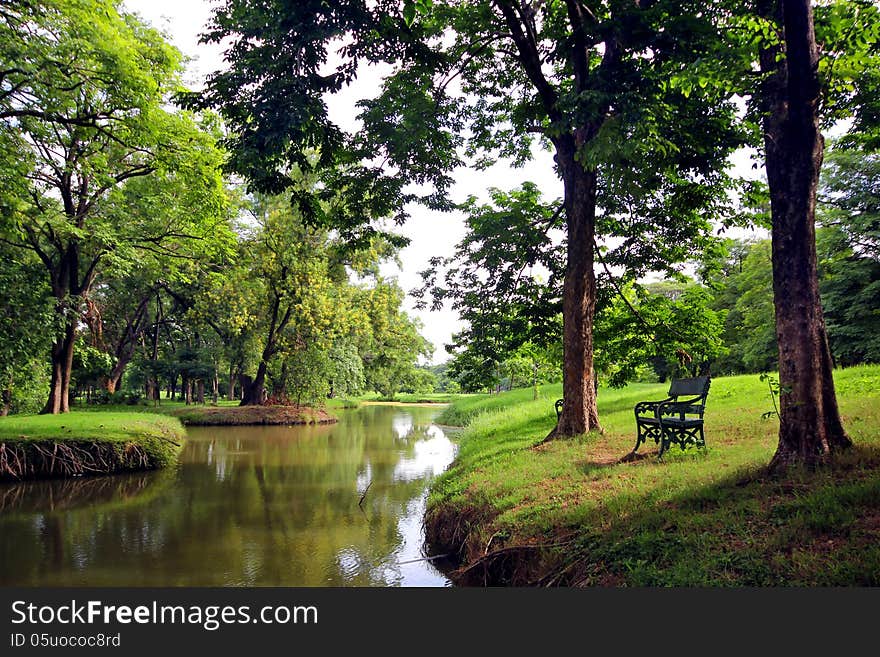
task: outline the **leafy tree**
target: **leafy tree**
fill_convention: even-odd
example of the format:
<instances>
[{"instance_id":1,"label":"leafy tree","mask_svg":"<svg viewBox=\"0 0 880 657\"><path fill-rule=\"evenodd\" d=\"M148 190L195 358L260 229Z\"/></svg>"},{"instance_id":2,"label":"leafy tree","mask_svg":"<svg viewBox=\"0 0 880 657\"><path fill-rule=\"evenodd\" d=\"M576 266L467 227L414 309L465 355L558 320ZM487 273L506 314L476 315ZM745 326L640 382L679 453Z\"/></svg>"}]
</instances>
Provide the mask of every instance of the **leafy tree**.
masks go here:
<instances>
[{"instance_id":1,"label":"leafy tree","mask_svg":"<svg viewBox=\"0 0 880 657\"><path fill-rule=\"evenodd\" d=\"M812 466L851 444L841 424L832 377L832 361L819 293L815 232L816 195L824 149L821 127L860 112L855 85L865 79L860 73L878 64L877 44L880 40L880 13L874 4L858 2L835 2L813 8L809 0L768 0L758 3L752 22L763 32L756 39L761 74L759 86L753 92L760 115L771 208L773 283L780 377L780 422L779 445L769 467L778 472L797 462Z\"/></svg>"},{"instance_id":2,"label":"leafy tree","mask_svg":"<svg viewBox=\"0 0 880 657\"><path fill-rule=\"evenodd\" d=\"M218 107L231 128L232 166L258 188L278 192L290 186L285 173L293 166L321 168L324 182L319 195L292 193L307 218L337 225L345 236L356 237L367 221L388 216L404 220L406 202L419 200L435 208L448 208L449 172L461 163L461 151L485 164L500 155L521 163L529 158L535 135L555 151L557 171L564 184L563 212L567 236L566 269L563 283L564 411L555 433L562 436L583 433L598 425L593 382L593 318L596 301L594 242L600 229L638 247L646 260L681 255L707 226L706 215L717 212L727 181L722 164L740 138L729 130L735 107L709 85L674 86L669 83L682 69L711 53L718 37L704 3L670 0L649 3L557 1L545 2L368 2L357 0L336 3L229 0L216 13L208 41L231 40L228 70L213 75L197 105ZM355 79L359 63L393 63L394 67L378 97L361 102L363 131L348 136L329 120L324 99ZM308 162L309 149L319 150L318 162ZM331 51L339 49L338 63L330 63ZM608 220L596 218L600 206Z\"/></svg>"},{"instance_id":3,"label":"leafy tree","mask_svg":"<svg viewBox=\"0 0 880 657\"><path fill-rule=\"evenodd\" d=\"M357 298L357 304L365 309L370 325L369 339L361 351L367 388L379 392L382 396L393 399L395 395L405 387L416 389L426 380L415 371L419 357L428 357L433 351L432 346L419 332L419 324L401 309L404 294L395 281L380 281L371 288L361 290Z\"/></svg>"},{"instance_id":4,"label":"leafy tree","mask_svg":"<svg viewBox=\"0 0 880 657\"><path fill-rule=\"evenodd\" d=\"M669 377L692 376L710 371L712 365L726 350L722 337L726 311L711 309L713 297L708 288L688 282L666 282L645 286L628 286L621 290L622 296L615 297L599 316L597 327L600 348L597 359L600 375L612 386L621 386L634 379L650 364L661 381Z\"/></svg>"},{"instance_id":5,"label":"leafy tree","mask_svg":"<svg viewBox=\"0 0 880 657\"><path fill-rule=\"evenodd\" d=\"M547 350L530 343L525 343L500 364L500 374L508 378L510 388L517 387L517 383L531 386L533 390L533 398L538 400L540 384L559 380L561 373L558 363L557 354L552 352L557 350Z\"/></svg>"},{"instance_id":6,"label":"leafy tree","mask_svg":"<svg viewBox=\"0 0 880 657\"><path fill-rule=\"evenodd\" d=\"M212 137L199 130L191 117L164 109L170 93L177 90L181 55L158 34L130 15L119 13L115 3L104 0L84 0L74 3L23 4L0 16L0 51L5 56L15 53L15 64L3 60L3 92L0 96L0 153L4 158L1 183L4 209L0 237L9 244L35 252L43 266L55 301L58 330L51 351L51 386L44 412L55 413L68 411L71 372L78 319L105 266L120 263L142 251L164 251L166 243L203 237L215 228L206 221L224 201L217 167L221 159ZM178 180L173 190L189 190L185 198L145 194L144 178L152 176ZM138 211L153 202L149 212Z\"/></svg>"},{"instance_id":7,"label":"leafy tree","mask_svg":"<svg viewBox=\"0 0 880 657\"><path fill-rule=\"evenodd\" d=\"M456 393L460 392L460 386L457 381L450 376L450 362L448 361L436 365L428 367L433 373L436 379L435 388L435 392L450 393Z\"/></svg>"},{"instance_id":8,"label":"leafy tree","mask_svg":"<svg viewBox=\"0 0 880 657\"><path fill-rule=\"evenodd\" d=\"M775 330L772 287L771 246L769 240L746 241L720 240L714 253L709 255L710 263L704 259L701 269L702 282L714 291L712 309L726 312L723 337L728 352L719 358L716 371L722 373L764 372L777 368L778 354Z\"/></svg>"},{"instance_id":9,"label":"leafy tree","mask_svg":"<svg viewBox=\"0 0 880 657\"><path fill-rule=\"evenodd\" d=\"M256 203L253 216L256 224L248 237L246 251L253 260L250 271L259 289L252 301L258 305L249 313L256 318L261 347L255 376L244 378L241 405L261 404L264 400L266 379L270 364L284 349L306 351L311 347L299 334L298 322L323 321L309 313L320 300L315 298L323 293L329 284L326 234L306 228L296 212L275 199L265 198Z\"/></svg>"},{"instance_id":10,"label":"leafy tree","mask_svg":"<svg viewBox=\"0 0 880 657\"><path fill-rule=\"evenodd\" d=\"M839 244L861 257L880 260L880 152L835 148L830 152L823 165L819 196L820 224L826 228L836 228L841 239Z\"/></svg>"},{"instance_id":11,"label":"leafy tree","mask_svg":"<svg viewBox=\"0 0 880 657\"><path fill-rule=\"evenodd\" d=\"M837 364L850 365L865 362L880 362L880 155L871 152L834 148L826 159L820 181L817 245L821 276L820 288L831 350Z\"/></svg>"},{"instance_id":12,"label":"leafy tree","mask_svg":"<svg viewBox=\"0 0 880 657\"><path fill-rule=\"evenodd\" d=\"M30 410L32 394L28 383L32 380L44 383L46 377L40 364L49 345L53 327L53 315L48 286L40 278L41 265L32 254L0 243L0 350L0 415L23 410Z\"/></svg>"},{"instance_id":13,"label":"leafy tree","mask_svg":"<svg viewBox=\"0 0 880 657\"><path fill-rule=\"evenodd\" d=\"M536 185L526 182L521 188L508 192L491 189L491 204L479 204L473 196L463 203L467 232L452 256L432 258L429 269L422 271L423 287L414 291L419 307L427 307L429 297L432 309L438 310L448 303L466 323L466 328L455 335L447 350L455 354L454 375L467 389L489 388L495 386L499 364L526 344L545 349L562 342L561 289L565 266L565 248L555 231L562 227L561 205L541 202L541 194Z\"/></svg>"},{"instance_id":14,"label":"leafy tree","mask_svg":"<svg viewBox=\"0 0 880 657\"><path fill-rule=\"evenodd\" d=\"M334 343L328 354L329 361L327 374L329 386L328 397L351 396L359 394L364 390L365 378L363 362L354 343L346 339L341 339Z\"/></svg>"}]
</instances>

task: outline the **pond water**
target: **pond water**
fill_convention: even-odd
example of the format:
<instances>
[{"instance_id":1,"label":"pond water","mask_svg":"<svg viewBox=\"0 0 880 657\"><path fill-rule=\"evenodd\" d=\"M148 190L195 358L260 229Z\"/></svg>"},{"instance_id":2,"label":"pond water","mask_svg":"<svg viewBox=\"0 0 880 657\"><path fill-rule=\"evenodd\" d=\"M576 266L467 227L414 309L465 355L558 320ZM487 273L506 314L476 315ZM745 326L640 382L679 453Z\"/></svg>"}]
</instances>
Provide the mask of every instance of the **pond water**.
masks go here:
<instances>
[{"instance_id":1,"label":"pond water","mask_svg":"<svg viewBox=\"0 0 880 657\"><path fill-rule=\"evenodd\" d=\"M437 408L372 405L337 413L339 424L296 427L191 427L177 467L148 473L0 485L0 585L51 586L447 586L449 581L423 556L423 519L427 485L452 462L456 446L433 421Z\"/></svg>"}]
</instances>

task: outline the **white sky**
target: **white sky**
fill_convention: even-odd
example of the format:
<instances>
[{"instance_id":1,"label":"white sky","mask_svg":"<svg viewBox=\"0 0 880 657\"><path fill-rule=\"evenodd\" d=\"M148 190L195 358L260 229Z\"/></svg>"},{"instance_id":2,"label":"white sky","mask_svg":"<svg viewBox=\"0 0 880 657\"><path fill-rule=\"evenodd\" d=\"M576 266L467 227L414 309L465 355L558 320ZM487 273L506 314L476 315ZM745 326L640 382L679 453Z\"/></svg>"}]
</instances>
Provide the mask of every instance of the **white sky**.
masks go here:
<instances>
[{"instance_id":1,"label":"white sky","mask_svg":"<svg viewBox=\"0 0 880 657\"><path fill-rule=\"evenodd\" d=\"M165 32L170 40L189 58L185 80L190 87L198 88L208 73L223 67L222 48L214 44L198 44L198 37L210 18L212 8L221 3L217 0L125 0L124 8L139 14L155 27ZM451 255L457 242L464 236L464 224L462 214L433 212L421 207L411 207L411 220L398 230L412 241L400 254L401 266L387 265L383 273L396 278L406 293L422 284L418 273L425 268L430 257ZM553 171L552 155L541 151L527 167L515 169L500 164L486 171L460 170L454 174L455 183L451 194L453 201L460 202L470 195L488 200L487 188L511 189L528 180L536 182L547 200L562 196L562 184ZM442 363L448 356L443 346L463 324L452 310L435 312L414 310L414 299L408 296L404 307L423 323L422 334L435 345L433 364ZM342 127L351 127L355 117L354 103L362 97L374 95L378 90L379 74L367 71L355 85L328 99L330 117ZM744 175L750 167L746 157L737 158L737 171Z\"/></svg>"}]
</instances>

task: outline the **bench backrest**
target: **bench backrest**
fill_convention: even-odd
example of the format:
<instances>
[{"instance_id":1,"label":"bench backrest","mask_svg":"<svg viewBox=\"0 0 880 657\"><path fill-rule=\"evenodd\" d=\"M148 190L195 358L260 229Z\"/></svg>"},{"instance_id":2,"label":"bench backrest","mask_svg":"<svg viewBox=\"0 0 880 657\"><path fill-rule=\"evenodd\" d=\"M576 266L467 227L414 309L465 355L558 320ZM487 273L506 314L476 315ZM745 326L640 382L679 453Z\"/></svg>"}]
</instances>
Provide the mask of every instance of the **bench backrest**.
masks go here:
<instances>
[{"instance_id":1,"label":"bench backrest","mask_svg":"<svg viewBox=\"0 0 880 657\"><path fill-rule=\"evenodd\" d=\"M700 376L691 378L673 379L668 394L670 398L703 396L705 402L705 398L708 393L710 385L710 376Z\"/></svg>"}]
</instances>

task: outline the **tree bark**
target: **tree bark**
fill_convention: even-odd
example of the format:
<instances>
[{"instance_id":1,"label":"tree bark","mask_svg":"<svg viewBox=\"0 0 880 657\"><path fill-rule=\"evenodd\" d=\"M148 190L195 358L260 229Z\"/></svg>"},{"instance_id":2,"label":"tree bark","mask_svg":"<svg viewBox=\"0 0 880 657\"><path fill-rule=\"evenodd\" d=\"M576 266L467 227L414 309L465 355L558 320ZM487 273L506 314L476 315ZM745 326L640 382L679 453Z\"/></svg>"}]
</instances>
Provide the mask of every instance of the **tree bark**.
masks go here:
<instances>
[{"instance_id":1,"label":"tree bark","mask_svg":"<svg viewBox=\"0 0 880 657\"><path fill-rule=\"evenodd\" d=\"M764 49L761 54L761 70L768 74L762 92L766 165L771 202L773 287L779 357L780 417L779 444L770 464L771 472L780 472L795 464L814 466L826 460L835 451L852 445L841 423L834 387L831 357L819 293L815 233L816 194L824 147L817 114L820 91L818 72L819 58L809 0L770 0L761 4L765 17L779 20L784 28L784 58L778 58L779 47Z\"/></svg>"},{"instance_id":2,"label":"tree bark","mask_svg":"<svg viewBox=\"0 0 880 657\"><path fill-rule=\"evenodd\" d=\"M138 340L142 339L142 335L146 327L148 305L152 292L142 299L136 308L134 316L127 320L125 330L114 349L116 361L105 383L106 390L112 394L118 389L123 375L134 354L134 350Z\"/></svg>"},{"instance_id":3,"label":"tree bark","mask_svg":"<svg viewBox=\"0 0 880 657\"><path fill-rule=\"evenodd\" d=\"M227 398L230 402L231 401L235 400L236 372L234 366L230 366L229 379Z\"/></svg>"},{"instance_id":4,"label":"tree bark","mask_svg":"<svg viewBox=\"0 0 880 657\"><path fill-rule=\"evenodd\" d=\"M272 291L273 301L266 341L261 357L256 377L251 381L246 381L242 376L242 395L241 406L262 404L265 400L265 381L269 361L277 351L277 344L278 337L287 325L291 317L293 309L293 304L289 302L283 316L279 319L283 292L276 289ZM284 280L286 276L282 275L280 279Z\"/></svg>"},{"instance_id":5,"label":"tree bark","mask_svg":"<svg viewBox=\"0 0 880 657\"><path fill-rule=\"evenodd\" d=\"M261 360L255 378L249 381L244 377L242 377L242 398L239 406L254 405L260 405L263 401L263 394L267 369L267 364L266 360Z\"/></svg>"},{"instance_id":6,"label":"tree bark","mask_svg":"<svg viewBox=\"0 0 880 657\"><path fill-rule=\"evenodd\" d=\"M50 390L47 402L40 414L56 414L69 412L69 405L70 383L75 340L75 320L69 319L65 327L63 334L58 337L52 345L51 354L51 369Z\"/></svg>"},{"instance_id":7,"label":"tree bark","mask_svg":"<svg viewBox=\"0 0 880 657\"><path fill-rule=\"evenodd\" d=\"M0 393L0 417L4 417L8 416L11 409L12 397L12 381L10 376L9 384Z\"/></svg>"},{"instance_id":8,"label":"tree bark","mask_svg":"<svg viewBox=\"0 0 880 657\"><path fill-rule=\"evenodd\" d=\"M593 330L596 299L596 284L594 268L594 249L597 178L595 171L586 171L575 159L576 146L573 139L560 141L557 145L557 159L562 173L565 195L564 199L568 238L566 271L563 287L563 390L564 404L557 425L546 439L578 435L600 428L594 385Z\"/></svg>"}]
</instances>

